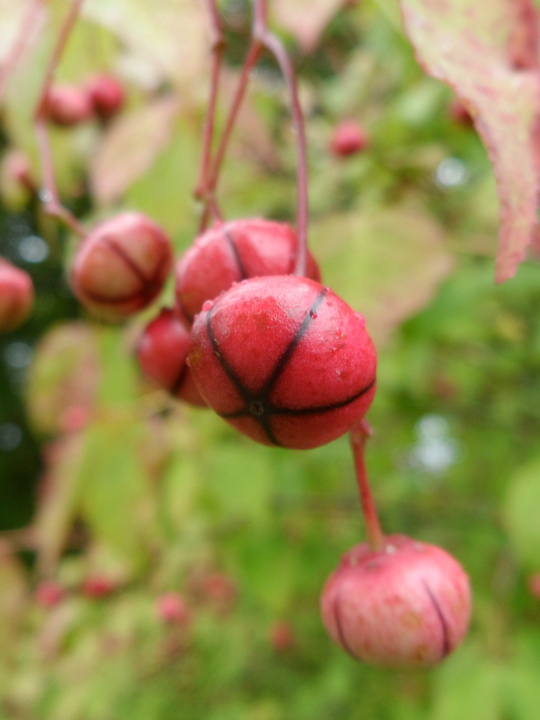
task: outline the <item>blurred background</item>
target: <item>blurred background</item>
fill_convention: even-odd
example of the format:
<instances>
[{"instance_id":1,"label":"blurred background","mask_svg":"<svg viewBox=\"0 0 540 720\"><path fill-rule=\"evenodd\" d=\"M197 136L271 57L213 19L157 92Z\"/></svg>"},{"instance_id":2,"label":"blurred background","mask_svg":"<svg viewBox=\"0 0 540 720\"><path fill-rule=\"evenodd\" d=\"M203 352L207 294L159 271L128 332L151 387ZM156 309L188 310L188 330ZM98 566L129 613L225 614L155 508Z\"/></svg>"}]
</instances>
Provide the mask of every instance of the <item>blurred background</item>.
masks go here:
<instances>
[{"instance_id":1,"label":"blurred background","mask_svg":"<svg viewBox=\"0 0 540 720\"><path fill-rule=\"evenodd\" d=\"M22 328L0 337L0 718L12 720L360 720L536 720L540 702L540 314L539 247L534 248L514 279L497 287L493 280L499 209L491 167L469 116L446 87L424 75L403 32L397 6L381 2L293 4L275 0L271 17L295 64L306 121L310 180L310 243L326 283L364 316L379 351L378 392L368 417L375 434L368 447L367 462L384 530L440 545L457 557L470 575L475 599L471 631L462 646L437 669L406 672L382 670L355 662L329 641L318 614L320 590L342 554L365 537L347 437L310 452L261 447L236 433L211 412L174 401L142 378L132 354L142 328L173 295L172 278L157 305L124 326L111 326L90 319L72 296L65 277L75 240L42 212L37 194L13 170L16 156L39 187L40 169L31 117L45 66L69 3L55 2L28 27L28 42L7 83L1 108L0 253L32 276L38 296L34 312ZM210 64L208 24L202 4L183 0L87 0L58 70L57 79L77 83L97 72L110 73L123 84L127 101L113 121L50 129L56 174L64 202L88 225L125 208L148 213L170 233L178 256L196 237L199 211L194 199ZM226 218L261 216L295 222L296 158L284 83L272 59L265 55L253 76L217 191ZM220 128L249 42L251 10L244 0L220 3L227 42L217 124ZM1 63L24 23L25 5L1 0Z\"/></svg>"}]
</instances>

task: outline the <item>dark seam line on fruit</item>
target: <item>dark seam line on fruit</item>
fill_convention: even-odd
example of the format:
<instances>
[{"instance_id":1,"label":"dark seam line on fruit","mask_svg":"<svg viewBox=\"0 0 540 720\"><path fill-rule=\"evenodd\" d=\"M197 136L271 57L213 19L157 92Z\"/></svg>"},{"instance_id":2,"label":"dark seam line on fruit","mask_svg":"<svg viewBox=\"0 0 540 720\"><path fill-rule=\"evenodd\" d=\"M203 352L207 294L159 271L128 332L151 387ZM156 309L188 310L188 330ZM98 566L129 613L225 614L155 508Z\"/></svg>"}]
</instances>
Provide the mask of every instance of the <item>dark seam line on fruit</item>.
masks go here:
<instances>
[{"instance_id":1,"label":"dark seam line on fruit","mask_svg":"<svg viewBox=\"0 0 540 720\"><path fill-rule=\"evenodd\" d=\"M240 275L241 280L247 279L248 275L243 264L237 247L232 236L228 230L225 229L223 230L225 238L228 243L233 254L235 260L237 264Z\"/></svg>"},{"instance_id":2,"label":"dark seam line on fruit","mask_svg":"<svg viewBox=\"0 0 540 720\"><path fill-rule=\"evenodd\" d=\"M146 286L151 282L151 279L146 277L144 274L134 261L125 253L123 249L114 242L105 236L102 241L106 245L114 252L122 258L126 264L143 284Z\"/></svg>"},{"instance_id":3,"label":"dark seam line on fruit","mask_svg":"<svg viewBox=\"0 0 540 720\"><path fill-rule=\"evenodd\" d=\"M307 415L328 412L345 406L355 401L371 390L374 386L377 380L373 380L371 383L354 395L342 401L324 406L316 406L312 408L302 408L298 409L282 408L274 406L270 406L268 410L269 413L277 415Z\"/></svg>"},{"instance_id":4,"label":"dark seam line on fruit","mask_svg":"<svg viewBox=\"0 0 540 720\"><path fill-rule=\"evenodd\" d=\"M271 374L259 392L258 397L263 399L264 404L266 405L274 385L277 380L286 367L288 361L292 354L307 332L309 327L316 316L315 312L323 300L327 293L327 289L323 288L311 306L306 316L286 348L278 360Z\"/></svg>"},{"instance_id":5,"label":"dark seam line on fruit","mask_svg":"<svg viewBox=\"0 0 540 720\"><path fill-rule=\"evenodd\" d=\"M434 608L441 626L443 642L441 658L442 659L448 655L451 649L450 645L449 630L446 620L438 603L435 597L431 591L426 581L422 579L421 581Z\"/></svg>"},{"instance_id":6,"label":"dark seam line on fruit","mask_svg":"<svg viewBox=\"0 0 540 720\"><path fill-rule=\"evenodd\" d=\"M207 313L206 324L207 334L210 341L216 357L225 372L239 393L246 404L246 413L250 414L248 411L248 407L252 399L248 391L243 384L222 354L218 343L211 326L211 321L215 306Z\"/></svg>"},{"instance_id":7,"label":"dark seam line on fruit","mask_svg":"<svg viewBox=\"0 0 540 720\"><path fill-rule=\"evenodd\" d=\"M333 606L334 614L338 635L342 646L348 653L352 657L358 660L359 659L355 653L353 652L346 639L343 630L338 604L339 599L339 595L337 595L334 601Z\"/></svg>"},{"instance_id":8,"label":"dark seam line on fruit","mask_svg":"<svg viewBox=\"0 0 540 720\"><path fill-rule=\"evenodd\" d=\"M179 391L185 379L187 373L188 367L185 360L180 370L173 382L168 390L171 394L176 396L177 392Z\"/></svg>"}]
</instances>

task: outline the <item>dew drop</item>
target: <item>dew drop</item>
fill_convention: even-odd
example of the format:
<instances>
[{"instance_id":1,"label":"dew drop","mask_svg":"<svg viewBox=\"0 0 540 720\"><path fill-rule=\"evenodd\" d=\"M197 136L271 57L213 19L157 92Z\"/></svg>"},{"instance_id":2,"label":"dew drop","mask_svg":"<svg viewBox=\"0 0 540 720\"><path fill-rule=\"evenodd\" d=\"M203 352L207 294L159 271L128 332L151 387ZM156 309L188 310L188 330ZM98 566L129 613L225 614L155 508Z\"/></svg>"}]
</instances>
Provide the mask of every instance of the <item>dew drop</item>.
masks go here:
<instances>
[{"instance_id":1,"label":"dew drop","mask_svg":"<svg viewBox=\"0 0 540 720\"><path fill-rule=\"evenodd\" d=\"M207 312L209 312L212 308L214 305L214 301L212 300L207 300L203 303L202 307L202 311Z\"/></svg>"},{"instance_id":2,"label":"dew drop","mask_svg":"<svg viewBox=\"0 0 540 720\"><path fill-rule=\"evenodd\" d=\"M315 319L317 318L317 313L311 310L310 309L309 316L310 314L310 318Z\"/></svg>"}]
</instances>

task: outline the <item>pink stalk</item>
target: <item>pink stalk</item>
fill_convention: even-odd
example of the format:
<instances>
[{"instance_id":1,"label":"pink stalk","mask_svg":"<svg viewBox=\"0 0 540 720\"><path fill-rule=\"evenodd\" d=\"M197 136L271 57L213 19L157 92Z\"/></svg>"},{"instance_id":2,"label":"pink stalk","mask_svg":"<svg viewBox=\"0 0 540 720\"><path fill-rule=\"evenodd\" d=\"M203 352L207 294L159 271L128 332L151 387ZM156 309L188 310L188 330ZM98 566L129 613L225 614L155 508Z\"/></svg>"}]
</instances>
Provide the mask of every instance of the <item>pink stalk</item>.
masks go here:
<instances>
[{"instance_id":1,"label":"pink stalk","mask_svg":"<svg viewBox=\"0 0 540 720\"><path fill-rule=\"evenodd\" d=\"M306 143L303 114L299 100L297 86L293 67L283 46L276 36L269 31L267 20L267 8L265 0L255 0L252 40L245 60L217 151L208 177L207 196L212 199L216 187L228 144L248 85L250 75L257 63L263 50L268 50L276 59L288 87L295 130L297 153L297 227L298 247L294 273L305 277L307 258L308 194L307 187L307 162Z\"/></svg>"},{"instance_id":2,"label":"pink stalk","mask_svg":"<svg viewBox=\"0 0 540 720\"><path fill-rule=\"evenodd\" d=\"M73 0L69 11L63 23L52 54L46 69L41 91L34 114L35 127L43 173L44 188L40 196L47 214L57 218L77 234L82 237L86 234L86 230L70 211L61 204L58 193L47 126L46 108L47 98L54 76L57 67L63 53L72 29L79 13L83 0Z\"/></svg>"},{"instance_id":3,"label":"pink stalk","mask_svg":"<svg viewBox=\"0 0 540 720\"><path fill-rule=\"evenodd\" d=\"M363 513L365 521L368 544L373 551L381 551L384 547L384 536L379 521L367 474L365 463L365 445L367 440L372 434L371 428L366 420L362 420L350 431L350 440L354 458L355 468Z\"/></svg>"},{"instance_id":4,"label":"pink stalk","mask_svg":"<svg viewBox=\"0 0 540 720\"><path fill-rule=\"evenodd\" d=\"M199 230L201 232L205 229L208 223L210 214L215 218L220 218L219 208L210 189L210 177L211 155L214 134L215 116L219 85L219 81L225 43L220 19L215 0L206 0L207 11L210 21L212 37L211 45L212 57L210 96L204 122L203 137L203 148L199 173L199 177L194 194L196 199L203 200L205 205Z\"/></svg>"}]
</instances>

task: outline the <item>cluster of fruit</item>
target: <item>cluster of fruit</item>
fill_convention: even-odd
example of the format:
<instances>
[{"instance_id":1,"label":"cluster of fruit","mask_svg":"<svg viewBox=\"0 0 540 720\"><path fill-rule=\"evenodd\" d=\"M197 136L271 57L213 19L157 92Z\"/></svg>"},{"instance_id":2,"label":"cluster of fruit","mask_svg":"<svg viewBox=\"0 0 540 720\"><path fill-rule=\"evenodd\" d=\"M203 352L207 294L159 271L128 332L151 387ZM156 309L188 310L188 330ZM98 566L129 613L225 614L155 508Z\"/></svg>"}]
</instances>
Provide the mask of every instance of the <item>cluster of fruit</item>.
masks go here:
<instances>
[{"instance_id":1,"label":"cluster of fruit","mask_svg":"<svg viewBox=\"0 0 540 720\"><path fill-rule=\"evenodd\" d=\"M102 122L107 122L121 110L125 101L125 94L123 84L115 77L107 72L92 77L82 84L60 83L53 84L48 90L45 98L44 115L49 122L61 127L71 127L95 118Z\"/></svg>"},{"instance_id":2,"label":"cluster of fruit","mask_svg":"<svg viewBox=\"0 0 540 720\"><path fill-rule=\"evenodd\" d=\"M377 356L363 317L321 282L317 261L306 250L306 198L305 153L299 148L298 226L259 218L237 219L226 223L210 204L219 168L219 152L213 167L203 166L200 200L207 201L204 215L213 214L215 222L201 233L175 266L175 306L161 310L144 329L136 350L142 372L178 399L212 409L235 429L262 444L293 449L310 449L325 445L350 431L369 541L349 551L328 581L322 593L322 619L332 639L356 658L383 665L412 666L436 664L454 648L466 633L470 611L470 591L467 577L457 562L441 549L399 535L384 537L377 526L363 462L365 432L363 419L375 396ZM87 311L108 321L122 321L153 304L174 268L172 242L156 223L138 212L123 212L85 231L70 269L70 285ZM95 115L105 120L118 110L124 97L102 84L97 93L95 83L77 89L77 102L73 89L49 87L43 96L46 120L67 126ZM7 325L10 316L22 318L31 305L31 293L13 268L0 266L0 299L6 282L15 287L13 307L1 311L0 322ZM330 146L337 157L346 157L366 147L368 139L353 122L340 127ZM277 46L265 27L264 3L256 3L253 63L265 42L268 49ZM303 137L301 112L296 97L293 102L299 147ZM206 136L203 156L208 155L212 139ZM295 79L287 72L293 90Z\"/></svg>"}]
</instances>

